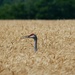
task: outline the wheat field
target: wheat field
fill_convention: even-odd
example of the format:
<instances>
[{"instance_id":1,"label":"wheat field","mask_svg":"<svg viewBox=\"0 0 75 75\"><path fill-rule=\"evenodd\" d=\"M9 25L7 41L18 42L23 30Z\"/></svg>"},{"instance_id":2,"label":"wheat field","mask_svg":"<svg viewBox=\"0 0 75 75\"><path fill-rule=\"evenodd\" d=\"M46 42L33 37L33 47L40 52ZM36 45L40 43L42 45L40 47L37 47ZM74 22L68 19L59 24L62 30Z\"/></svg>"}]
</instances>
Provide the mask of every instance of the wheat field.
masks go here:
<instances>
[{"instance_id":1,"label":"wheat field","mask_svg":"<svg viewBox=\"0 0 75 75\"><path fill-rule=\"evenodd\" d=\"M75 75L75 20L0 20L0 75ZM19 39L23 36L25 36L33 33L36 34L38 37L38 50L36 53L34 50L33 43L34 43L33 39Z\"/></svg>"}]
</instances>

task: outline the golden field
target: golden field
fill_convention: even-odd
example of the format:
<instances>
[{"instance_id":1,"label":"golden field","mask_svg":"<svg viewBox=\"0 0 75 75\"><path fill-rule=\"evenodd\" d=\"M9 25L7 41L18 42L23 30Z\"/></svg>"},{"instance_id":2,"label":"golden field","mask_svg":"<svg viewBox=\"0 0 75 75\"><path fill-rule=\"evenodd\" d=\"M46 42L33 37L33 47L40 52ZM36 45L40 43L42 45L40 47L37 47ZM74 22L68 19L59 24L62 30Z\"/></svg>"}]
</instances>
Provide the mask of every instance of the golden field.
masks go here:
<instances>
[{"instance_id":1,"label":"golden field","mask_svg":"<svg viewBox=\"0 0 75 75\"><path fill-rule=\"evenodd\" d=\"M0 20L0 75L75 75L75 20ZM33 44L34 43L33 39L19 39L23 36L25 36L31 34L31 33L35 33L38 37L38 51L36 52L34 51Z\"/></svg>"}]
</instances>

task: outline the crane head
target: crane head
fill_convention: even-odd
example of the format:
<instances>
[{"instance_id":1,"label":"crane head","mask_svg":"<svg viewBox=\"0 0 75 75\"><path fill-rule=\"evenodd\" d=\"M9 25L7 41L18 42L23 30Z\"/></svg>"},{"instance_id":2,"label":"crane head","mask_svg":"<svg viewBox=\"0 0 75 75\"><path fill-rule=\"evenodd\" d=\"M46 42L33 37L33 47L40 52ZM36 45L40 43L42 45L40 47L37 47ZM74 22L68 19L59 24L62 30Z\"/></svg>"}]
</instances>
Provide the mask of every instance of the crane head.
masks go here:
<instances>
[{"instance_id":1,"label":"crane head","mask_svg":"<svg viewBox=\"0 0 75 75\"><path fill-rule=\"evenodd\" d=\"M36 34L31 34L27 36L24 36L20 39L29 38L34 38L32 39L37 40L37 38Z\"/></svg>"},{"instance_id":2,"label":"crane head","mask_svg":"<svg viewBox=\"0 0 75 75\"><path fill-rule=\"evenodd\" d=\"M28 38L34 38L32 39L37 40L37 36L35 34L32 34L28 35Z\"/></svg>"}]
</instances>

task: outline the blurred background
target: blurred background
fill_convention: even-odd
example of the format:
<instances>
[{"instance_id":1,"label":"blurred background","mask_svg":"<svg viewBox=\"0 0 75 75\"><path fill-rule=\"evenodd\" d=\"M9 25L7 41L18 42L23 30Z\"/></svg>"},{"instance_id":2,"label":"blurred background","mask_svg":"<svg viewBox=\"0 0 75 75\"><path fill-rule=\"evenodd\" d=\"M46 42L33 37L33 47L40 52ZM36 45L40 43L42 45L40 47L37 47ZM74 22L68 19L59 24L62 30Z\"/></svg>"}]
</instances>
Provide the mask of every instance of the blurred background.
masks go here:
<instances>
[{"instance_id":1,"label":"blurred background","mask_svg":"<svg viewBox=\"0 0 75 75\"><path fill-rule=\"evenodd\" d=\"M0 0L0 19L48 19L46 20L51 19L75 19L75 0Z\"/></svg>"}]
</instances>

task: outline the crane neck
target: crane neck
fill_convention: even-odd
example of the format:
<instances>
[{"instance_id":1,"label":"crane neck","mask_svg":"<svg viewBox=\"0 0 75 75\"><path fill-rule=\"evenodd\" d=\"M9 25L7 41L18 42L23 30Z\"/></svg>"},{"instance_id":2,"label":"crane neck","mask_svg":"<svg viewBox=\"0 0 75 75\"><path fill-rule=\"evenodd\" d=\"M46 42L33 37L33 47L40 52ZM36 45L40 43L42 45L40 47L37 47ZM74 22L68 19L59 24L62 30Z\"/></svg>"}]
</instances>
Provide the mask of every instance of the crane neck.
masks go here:
<instances>
[{"instance_id":1,"label":"crane neck","mask_svg":"<svg viewBox=\"0 0 75 75\"><path fill-rule=\"evenodd\" d=\"M36 52L37 50L37 39L34 39L34 48Z\"/></svg>"}]
</instances>

